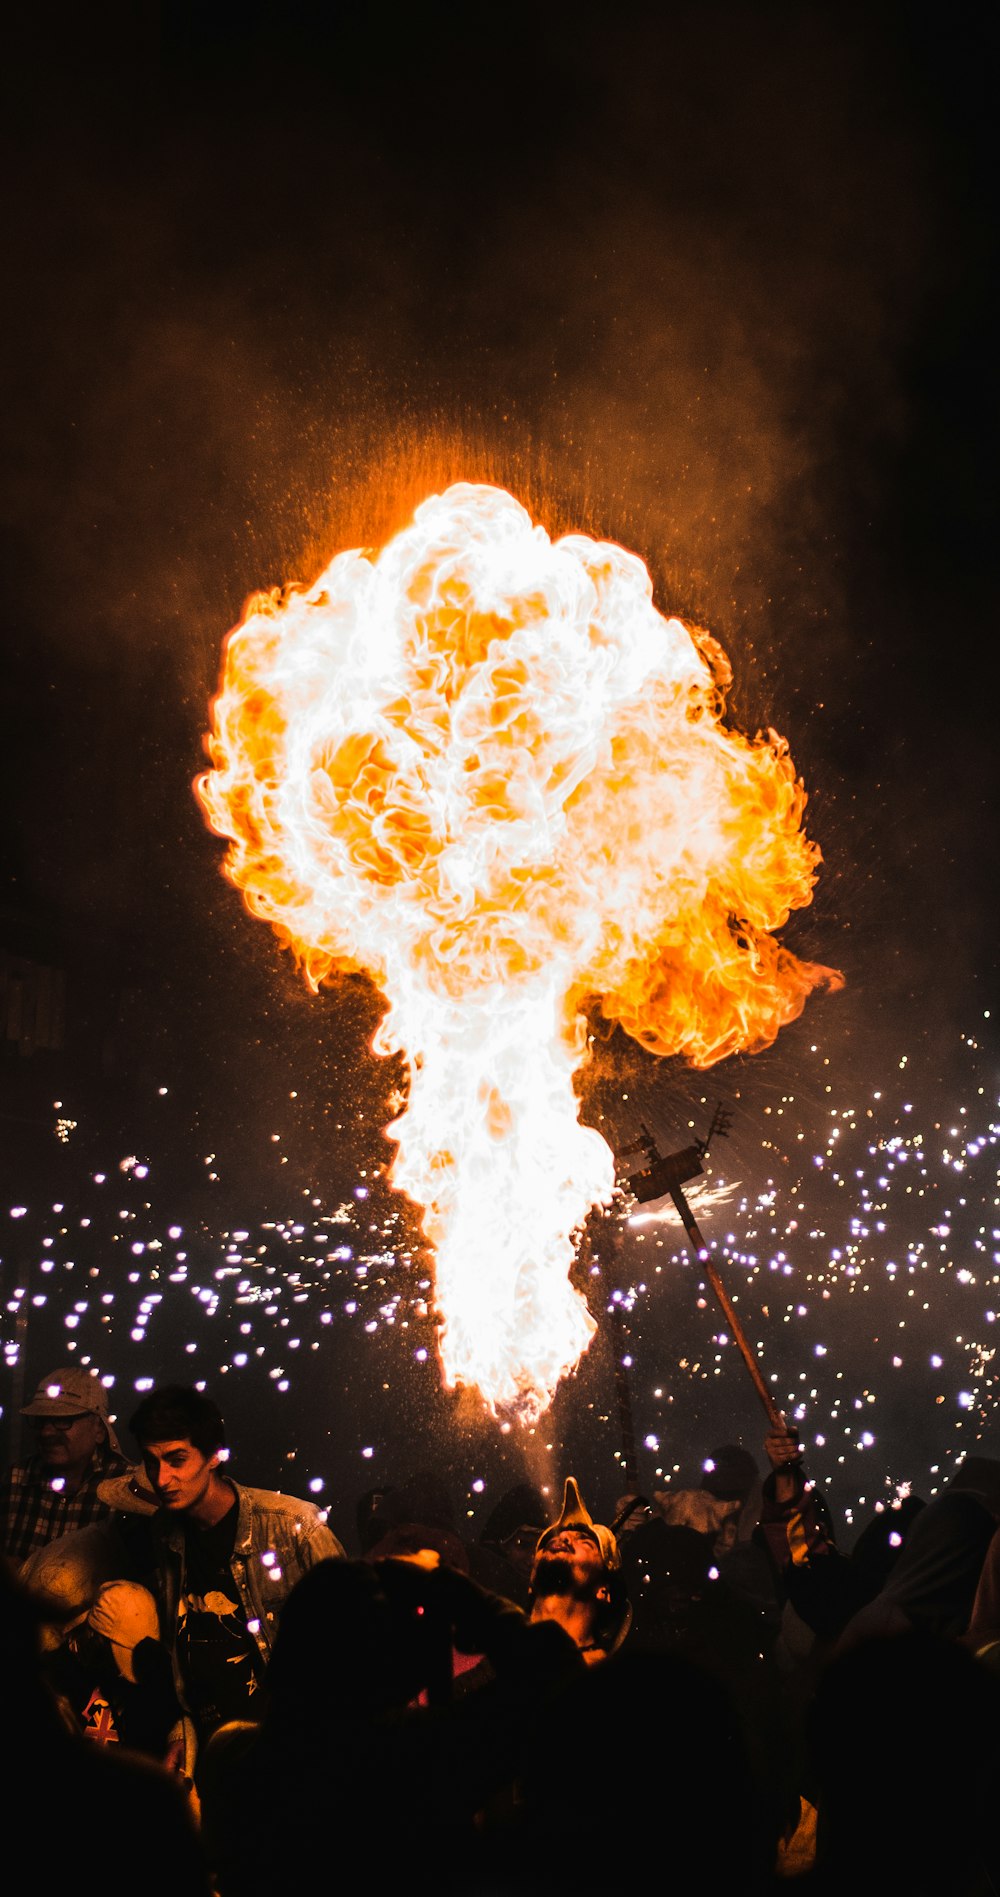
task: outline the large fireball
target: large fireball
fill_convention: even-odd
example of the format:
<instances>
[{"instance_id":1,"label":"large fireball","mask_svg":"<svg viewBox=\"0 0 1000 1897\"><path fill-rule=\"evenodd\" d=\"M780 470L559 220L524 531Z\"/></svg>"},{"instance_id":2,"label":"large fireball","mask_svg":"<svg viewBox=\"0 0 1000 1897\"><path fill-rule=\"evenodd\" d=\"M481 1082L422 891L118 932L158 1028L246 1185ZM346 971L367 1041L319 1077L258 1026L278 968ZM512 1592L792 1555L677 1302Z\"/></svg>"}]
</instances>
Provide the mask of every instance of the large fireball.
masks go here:
<instances>
[{"instance_id":1,"label":"large fireball","mask_svg":"<svg viewBox=\"0 0 1000 1897\"><path fill-rule=\"evenodd\" d=\"M580 1124L574 1078L587 1055L582 1003L589 996L647 1048L701 1065L767 1045L834 971L798 960L772 938L793 909L809 903L820 855L801 829L806 798L783 741L773 731L749 740L722 724L730 666L715 640L657 612L643 562L620 547L572 534L554 542L508 492L462 483L420 505L411 524L377 554L340 553L310 589L255 595L228 641L208 746L212 765L195 786L211 828L230 840L225 869L252 913L270 922L315 989L336 970L365 968L390 1002L375 1047L405 1054L410 1080L406 1109L389 1130L398 1147L391 1180L423 1207L423 1230L435 1250L441 1360L447 1383L477 1385L490 1407L534 1421L587 1346L595 1324L569 1280L575 1234L590 1209L613 1194L613 1155L597 1132Z\"/></svg>"}]
</instances>

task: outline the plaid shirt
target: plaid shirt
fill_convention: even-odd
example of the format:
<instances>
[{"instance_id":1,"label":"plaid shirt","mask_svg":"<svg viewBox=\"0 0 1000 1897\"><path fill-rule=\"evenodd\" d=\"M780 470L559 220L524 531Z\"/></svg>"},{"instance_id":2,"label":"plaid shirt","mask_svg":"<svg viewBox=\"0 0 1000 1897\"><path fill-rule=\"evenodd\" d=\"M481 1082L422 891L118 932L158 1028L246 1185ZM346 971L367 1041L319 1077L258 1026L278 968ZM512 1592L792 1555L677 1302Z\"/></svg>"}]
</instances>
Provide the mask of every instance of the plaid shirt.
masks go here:
<instances>
[{"instance_id":1,"label":"plaid shirt","mask_svg":"<svg viewBox=\"0 0 1000 1897\"><path fill-rule=\"evenodd\" d=\"M91 1467L75 1495L66 1494L61 1478L48 1475L38 1455L31 1457L25 1465L13 1467L0 1483L0 1519L3 1525L3 1552L18 1567L27 1557L62 1535L108 1518L113 1511L95 1493L100 1482L123 1473L130 1466L125 1458L112 1452L105 1442L94 1451Z\"/></svg>"}]
</instances>

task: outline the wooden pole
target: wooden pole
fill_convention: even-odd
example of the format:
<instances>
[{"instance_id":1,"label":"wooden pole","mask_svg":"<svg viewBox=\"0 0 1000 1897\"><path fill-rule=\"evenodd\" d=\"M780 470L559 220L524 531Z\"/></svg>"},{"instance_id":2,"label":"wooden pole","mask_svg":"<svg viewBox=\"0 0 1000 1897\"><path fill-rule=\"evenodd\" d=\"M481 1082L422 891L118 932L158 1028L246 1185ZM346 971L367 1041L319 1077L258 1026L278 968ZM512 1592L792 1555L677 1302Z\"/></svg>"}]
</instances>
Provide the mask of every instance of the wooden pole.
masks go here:
<instances>
[{"instance_id":1,"label":"wooden pole","mask_svg":"<svg viewBox=\"0 0 1000 1897\"><path fill-rule=\"evenodd\" d=\"M670 1195L681 1217L695 1260L703 1270L722 1309L728 1326L770 1422L773 1428L785 1428L784 1418L766 1385L751 1346L689 1206L680 1184L669 1187Z\"/></svg>"}]
</instances>

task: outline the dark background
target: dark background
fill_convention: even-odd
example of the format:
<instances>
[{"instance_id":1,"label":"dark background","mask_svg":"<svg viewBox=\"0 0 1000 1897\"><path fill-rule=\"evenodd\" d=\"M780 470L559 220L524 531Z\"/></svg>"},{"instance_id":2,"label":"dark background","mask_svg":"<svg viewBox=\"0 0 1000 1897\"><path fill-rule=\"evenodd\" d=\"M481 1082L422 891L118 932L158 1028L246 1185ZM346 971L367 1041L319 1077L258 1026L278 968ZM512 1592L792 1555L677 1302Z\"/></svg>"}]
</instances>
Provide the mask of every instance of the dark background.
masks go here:
<instances>
[{"instance_id":1,"label":"dark background","mask_svg":"<svg viewBox=\"0 0 1000 1897\"><path fill-rule=\"evenodd\" d=\"M753 1203L773 1165L765 1114L794 1099L807 1150L820 1149L831 1102L880 1091L905 1052L913 1104L931 1126L951 1117L974 1033L984 1114L996 1099L994 1044L996 838L993 637L991 52L978 10L695 5L510 7L471 19L440 10L242 5L111 7L69 30L41 14L15 28L8 62L3 615L9 848L0 904L6 998L2 1120L10 1203L28 1206L5 1249L5 1296L28 1289L44 1237L89 1216L94 1255L15 1331L15 1392L62 1358L80 1271L119 1272L91 1199L93 1171L141 1154L152 1170L130 1209L158 1230L173 1216L211 1251L225 1231L288 1216L291 1199L336 1208L367 1174L390 1233L385 1295L410 1308L421 1271L412 1223L377 1182L391 1073L367 1053L379 998L358 980L316 1001L225 882L191 794L223 637L251 589L313 575L340 545L378 544L427 492L459 476L508 484L549 526L620 539L649 563L660 607L710 626L734 662L734 717L783 731L810 791L809 826L826 858L815 902L786 934L792 947L845 969L845 993L817 1002L772 1052L701 1079L648 1060L617 1036L601 1048L584 1109L622 1140L644 1116L667 1144L720 1095L740 1105L727 1165ZM337 1319L278 1410L270 1385L226 1401L247 1474L276 1482L289 1454L348 1494L421 1462L519 1473L520 1449L447 1398L392 1325L368 1333ZM670 1291L646 1299L636 1391L641 1430L665 1427L648 1391L672 1381L670 1461L686 1465L721 1436L760 1440L752 1394L729 1361L712 1398L678 1370L695 1287L678 1263ZM609 1348L603 1345L556 1406L554 1468L574 1457L601 1494L617 1482ZM78 1343L128 1391L138 1376L187 1375L188 1317L165 1304L155 1342L137 1342L124 1317ZM921 1480L948 1446L936 1398L906 1369L881 1438L894 1478ZM852 1389L874 1332L843 1298L830 1345ZM980 1447L990 1446L995 1379L986 1368L973 1422ZM198 1367L216 1390L232 1342ZM65 1146L54 1137L55 1100L76 1123ZM334 1296L317 1278L309 1310Z\"/></svg>"}]
</instances>

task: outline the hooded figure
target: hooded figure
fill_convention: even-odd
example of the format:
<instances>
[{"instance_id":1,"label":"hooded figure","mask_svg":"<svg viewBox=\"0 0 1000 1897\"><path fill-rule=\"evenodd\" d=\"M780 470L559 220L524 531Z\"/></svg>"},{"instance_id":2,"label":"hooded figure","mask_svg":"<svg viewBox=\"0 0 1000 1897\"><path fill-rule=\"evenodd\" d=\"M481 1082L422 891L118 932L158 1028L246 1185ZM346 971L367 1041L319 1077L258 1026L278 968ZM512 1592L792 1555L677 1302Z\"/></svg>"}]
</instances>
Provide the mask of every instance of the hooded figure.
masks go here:
<instances>
[{"instance_id":1,"label":"hooded figure","mask_svg":"<svg viewBox=\"0 0 1000 1897\"><path fill-rule=\"evenodd\" d=\"M588 1664L601 1659L621 1646L630 1625L631 1615L617 1539L610 1528L594 1521L584 1503L574 1477L566 1478L561 1516L538 1538L529 1591L531 1621L554 1619L572 1636Z\"/></svg>"}]
</instances>

